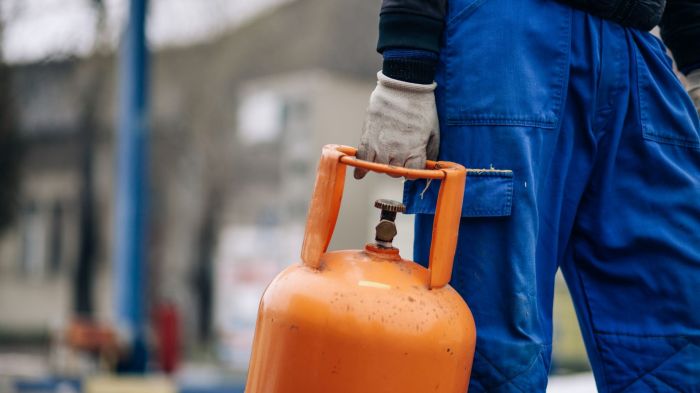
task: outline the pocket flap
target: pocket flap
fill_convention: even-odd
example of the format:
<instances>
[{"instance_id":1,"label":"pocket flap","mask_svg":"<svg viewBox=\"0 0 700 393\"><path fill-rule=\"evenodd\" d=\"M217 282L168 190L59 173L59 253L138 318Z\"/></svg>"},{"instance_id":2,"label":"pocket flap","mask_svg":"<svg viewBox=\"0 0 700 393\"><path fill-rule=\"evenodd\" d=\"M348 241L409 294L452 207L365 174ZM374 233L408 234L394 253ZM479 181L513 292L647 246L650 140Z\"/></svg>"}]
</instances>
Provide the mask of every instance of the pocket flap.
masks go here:
<instances>
[{"instance_id":1,"label":"pocket flap","mask_svg":"<svg viewBox=\"0 0 700 393\"><path fill-rule=\"evenodd\" d=\"M513 174L512 170L468 169L462 211L462 217L502 217L511 215L513 187ZM409 214L434 214L440 185L440 181L434 180L429 182L422 180L407 181L404 186L404 193L403 200Z\"/></svg>"}]
</instances>

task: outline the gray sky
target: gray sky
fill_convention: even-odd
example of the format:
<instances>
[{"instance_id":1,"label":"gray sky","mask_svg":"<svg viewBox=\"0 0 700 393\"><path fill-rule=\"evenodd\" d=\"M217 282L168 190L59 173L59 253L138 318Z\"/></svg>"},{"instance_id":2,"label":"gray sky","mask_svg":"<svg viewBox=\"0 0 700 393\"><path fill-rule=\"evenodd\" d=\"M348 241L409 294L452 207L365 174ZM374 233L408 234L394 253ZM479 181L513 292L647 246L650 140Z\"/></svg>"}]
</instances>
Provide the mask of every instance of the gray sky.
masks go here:
<instances>
[{"instance_id":1,"label":"gray sky","mask_svg":"<svg viewBox=\"0 0 700 393\"><path fill-rule=\"evenodd\" d=\"M91 6L91 0L0 0L0 10L5 26L3 38L3 58L10 62L29 62L44 59L88 54L94 46L96 14ZM291 0L150 0L148 34L149 42L156 47L180 45L206 40L226 30L231 29L269 7ZM112 45L116 43L124 25L129 0L104 0L107 10L107 29Z\"/></svg>"}]
</instances>

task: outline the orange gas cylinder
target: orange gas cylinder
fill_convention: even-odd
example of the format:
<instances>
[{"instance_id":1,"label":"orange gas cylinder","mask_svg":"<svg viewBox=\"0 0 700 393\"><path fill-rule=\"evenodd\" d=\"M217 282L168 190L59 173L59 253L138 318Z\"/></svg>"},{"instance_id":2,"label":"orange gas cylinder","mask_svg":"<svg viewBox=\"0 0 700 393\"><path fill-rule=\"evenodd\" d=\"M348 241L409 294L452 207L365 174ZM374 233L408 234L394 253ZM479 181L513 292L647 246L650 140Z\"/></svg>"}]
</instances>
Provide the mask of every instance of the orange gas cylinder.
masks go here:
<instances>
[{"instance_id":1,"label":"orange gas cylinder","mask_svg":"<svg viewBox=\"0 0 700 393\"><path fill-rule=\"evenodd\" d=\"M465 302L448 283L452 272L466 173L465 167L450 162L428 162L426 170L415 170L367 162L354 158L355 148L329 145L324 147L308 216L300 263L289 267L274 279L265 292L260 304L246 389L246 393L464 393L467 389L475 346L475 328L472 316ZM441 181L433 230L429 269L400 257L399 250L390 246L395 230L393 219L402 206L384 201L376 202L382 210L382 219L377 228L377 241L360 250L326 252L338 215L347 165L408 178L427 178Z\"/></svg>"}]
</instances>

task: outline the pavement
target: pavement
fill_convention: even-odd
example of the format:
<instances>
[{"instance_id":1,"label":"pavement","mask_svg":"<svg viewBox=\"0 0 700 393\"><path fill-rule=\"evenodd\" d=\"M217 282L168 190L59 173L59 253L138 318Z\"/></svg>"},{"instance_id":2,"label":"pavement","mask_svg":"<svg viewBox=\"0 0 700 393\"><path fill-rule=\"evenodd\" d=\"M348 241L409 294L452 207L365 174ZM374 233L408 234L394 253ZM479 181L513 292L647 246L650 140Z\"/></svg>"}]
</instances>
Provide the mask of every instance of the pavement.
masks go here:
<instances>
[{"instance_id":1,"label":"pavement","mask_svg":"<svg viewBox=\"0 0 700 393\"><path fill-rule=\"evenodd\" d=\"M81 391L85 382L77 379L52 377L47 369L45 360L38 356L27 356L16 354L0 356L0 393L77 393ZM245 372L233 372L221 366L209 365L186 364L172 380L176 393L244 393ZM577 373L579 374L555 375L550 377L547 393L596 393L595 382L591 373Z\"/></svg>"},{"instance_id":2,"label":"pavement","mask_svg":"<svg viewBox=\"0 0 700 393\"><path fill-rule=\"evenodd\" d=\"M580 373L578 374L562 375L550 377L548 386L547 393L593 393L597 391L594 379L592 373Z\"/></svg>"},{"instance_id":3,"label":"pavement","mask_svg":"<svg viewBox=\"0 0 700 393\"><path fill-rule=\"evenodd\" d=\"M547 393L592 393L597 392L592 374L587 373L562 376L554 376L550 378L549 385L547 389ZM38 381L26 381L13 384L11 391L19 393L77 393L81 391L80 384L76 381L64 380L48 380ZM178 393L244 393L244 386L239 384L213 383L215 384L180 384L177 388Z\"/></svg>"}]
</instances>

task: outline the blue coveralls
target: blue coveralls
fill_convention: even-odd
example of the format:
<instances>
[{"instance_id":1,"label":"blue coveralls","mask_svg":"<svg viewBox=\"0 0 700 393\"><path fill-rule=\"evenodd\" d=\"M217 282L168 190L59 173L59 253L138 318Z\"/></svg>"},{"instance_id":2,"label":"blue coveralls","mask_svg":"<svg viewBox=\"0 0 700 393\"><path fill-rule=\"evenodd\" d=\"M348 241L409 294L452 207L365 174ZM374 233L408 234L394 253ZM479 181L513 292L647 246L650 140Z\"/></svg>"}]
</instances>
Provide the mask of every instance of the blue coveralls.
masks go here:
<instances>
[{"instance_id":1,"label":"blue coveralls","mask_svg":"<svg viewBox=\"0 0 700 393\"><path fill-rule=\"evenodd\" d=\"M441 127L441 159L458 162L476 170L469 171L452 284L472 308L477 327L477 348L469 392L543 392L546 386L551 354L553 288L556 269L561 268L571 292L599 390L603 392L700 392L700 126L694 106L674 74L663 44L648 32L626 28L550 0L451 0L437 79L437 98ZM410 212L416 213L415 259L424 263L428 260L431 229L438 183L407 182L404 198Z\"/></svg>"}]
</instances>

